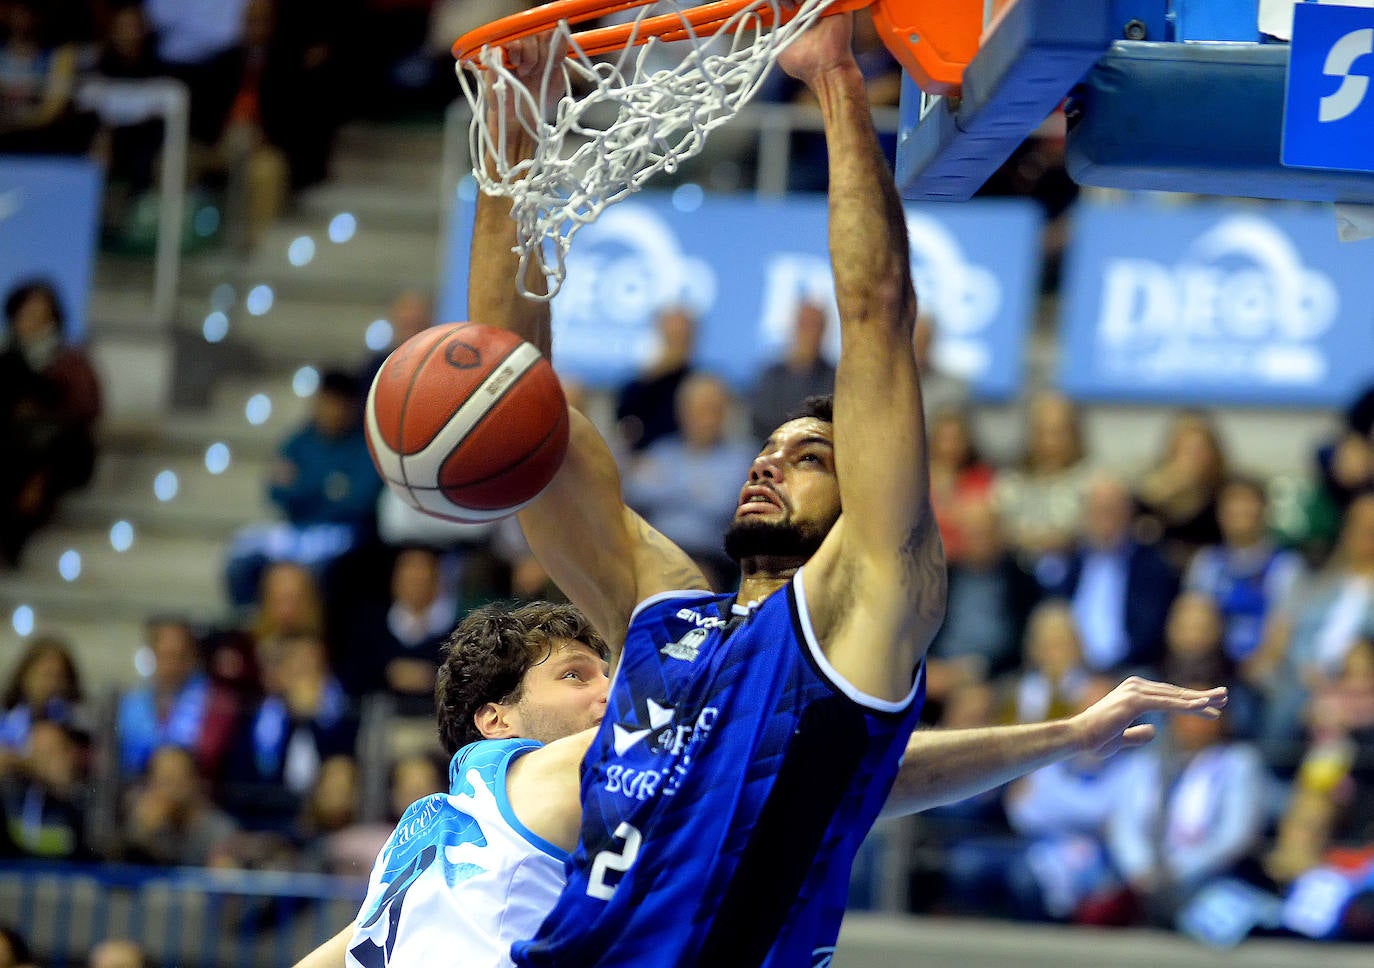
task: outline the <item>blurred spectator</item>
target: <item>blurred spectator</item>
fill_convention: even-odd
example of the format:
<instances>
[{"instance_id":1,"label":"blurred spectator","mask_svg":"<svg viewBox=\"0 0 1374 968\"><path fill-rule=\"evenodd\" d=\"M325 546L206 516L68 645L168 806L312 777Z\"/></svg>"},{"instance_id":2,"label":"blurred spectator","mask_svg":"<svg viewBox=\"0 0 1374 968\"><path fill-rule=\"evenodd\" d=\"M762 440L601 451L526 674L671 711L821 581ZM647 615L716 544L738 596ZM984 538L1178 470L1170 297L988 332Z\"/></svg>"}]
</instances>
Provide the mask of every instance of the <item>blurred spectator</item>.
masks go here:
<instances>
[{"instance_id":1,"label":"blurred spectator","mask_svg":"<svg viewBox=\"0 0 1374 968\"><path fill-rule=\"evenodd\" d=\"M345 754L336 754L325 759L320 765L316 782L305 799L297 833L301 845L306 869L330 872L325 855L325 842L328 837L357 823L361 796L359 785L357 764L353 757Z\"/></svg>"},{"instance_id":2,"label":"blurred spectator","mask_svg":"<svg viewBox=\"0 0 1374 968\"><path fill-rule=\"evenodd\" d=\"M1036 394L1027 406L1026 452L1020 466L999 473L993 493L1010 540L1026 567L1032 567L1044 555L1068 550L1079 527L1084 492L1090 472L1084 454L1080 414L1067 397L1048 391Z\"/></svg>"},{"instance_id":3,"label":"blurred spectator","mask_svg":"<svg viewBox=\"0 0 1374 968\"><path fill-rule=\"evenodd\" d=\"M23 968L36 964L31 951L23 936L16 930L0 923L0 968Z\"/></svg>"},{"instance_id":4,"label":"blurred spectator","mask_svg":"<svg viewBox=\"0 0 1374 968\"><path fill-rule=\"evenodd\" d=\"M350 639L338 668L344 683L354 695L386 690L408 701L406 713L432 712L434 689L442 644L457 623L460 602L452 587L446 585L439 555L429 548L415 547L401 550L395 557L387 601L362 603L349 623Z\"/></svg>"},{"instance_id":5,"label":"blurred spectator","mask_svg":"<svg viewBox=\"0 0 1374 968\"><path fill-rule=\"evenodd\" d=\"M1266 693L1263 738L1274 743L1298 739L1302 713L1312 690L1336 677L1348 652L1360 638L1374 634L1374 493L1357 497L1349 506L1337 548L1325 570L1296 586L1289 600L1279 605L1267 627L1260 645L1241 668L1246 681Z\"/></svg>"},{"instance_id":6,"label":"blurred spectator","mask_svg":"<svg viewBox=\"0 0 1374 968\"><path fill-rule=\"evenodd\" d=\"M300 635L319 636L324 635L324 610L317 580L310 570L289 562L278 562L268 567L263 574L257 599L257 608L252 628L260 669L265 665L265 657L275 654L276 646L283 639Z\"/></svg>"},{"instance_id":7,"label":"blurred spectator","mask_svg":"<svg viewBox=\"0 0 1374 968\"><path fill-rule=\"evenodd\" d=\"M297 636L281 642L278 653L265 663L266 696L245 722L229 764L227 794L232 811L253 825L284 829L299 810L302 802L317 782L321 764L333 755L353 755L358 723L344 690L329 668L325 646L318 637Z\"/></svg>"},{"instance_id":8,"label":"blurred spectator","mask_svg":"<svg viewBox=\"0 0 1374 968\"><path fill-rule=\"evenodd\" d=\"M762 442L808 397L833 393L835 368L822 354L828 321L825 307L814 302L802 301L797 306L793 323L792 338L784 357L766 366L759 375L750 393L749 402L751 432L757 441Z\"/></svg>"},{"instance_id":9,"label":"blurred spectator","mask_svg":"<svg viewBox=\"0 0 1374 968\"><path fill-rule=\"evenodd\" d=\"M0 443L6 456L0 471L0 566L17 564L28 538L48 520L62 494L86 484L93 473L95 457L94 428L101 409L99 381L84 352L66 341L66 321L56 289L47 280L29 280L14 287L6 297L4 308L7 327L0 339Z\"/></svg>"},{"instance_id":10,"label":"blurred spectator","mask_svg":"<svg viewBox=\"0 0 1374 968\"><path fill-rule=\"evenodd\" d=\"M1174 601L1169 611L1165 634L1165 653L1162 665L1162 679L1173 683L1193 681L1227 685L1229 689L1227 710L1232 735L1247 739L1255 738L1260 730L1263 698L1237 675L1237 664L1225 649L1223 618L1213 598L1200 592L1184 591Z\"/></svg>"},{"instance_id":11,"label":"blurred spectator","mask_svg":"<svg viewBox=\"0 0 1374 968\"><path fill-rule=\"evenodd\" d=\"M1319 448L1316 457L1322 488L1322 496L1333 506L1338 517L1358 495L1374 490L1374 385L1361 393L1345 412L1343 431L1337 439Z\"/></svg>"},{"instance_id":12,"label":"blurred spectator","mask_svg":"<svg viewBox=\"0 0 1374 968\"><path fill-rule=\"evenodd\" d=\"M160 117L149 117L143 98L123 92L105 91L93 104L103 122L97 142L98 152L104 159L107 177L106 192L107 224L117 223L122 217L130 199L152 188L157 159L162 144L164 123ZM102 78L125 81L140 80L164 76L166 71L156 54L156 43L142 3L137 0L118 0L110 10L106 29L100 42L95 74ZM110 193L119 194L119 204L111 212Z\"/></svg>"},{"instance_id":13,"label":"blurred spectator","mask_svg":"<svg viewBox=\"0 0 1374 968\"><path fill-rule=\"evenodd\" d=\"M93 115L75 110L74 100L77 66L77 47L58 32L67 26L58 23L50 0L11 0L0 6L0 27L0 153L55 154L83 154L90 148L97 122Z\"/></svg>"},{"instance_id":14,"label":"blurred spectator","mask_svg":"<svg viewBox=\"0 0 1374 968\"><path fill-rule=\"evenodd\" d=\"M1255 479L1234 477L1222 487L1216 511L1223 542L1197 551L1185 575L1185 588L1210 595L1220 607L1225 624L1225 646L1227 655L1236 663L1246 661L1258 646L1268 615L1277 604L1287 600L1304 571L1301 557L1294 551L1278 548L1267 534L1267 496L1263 485Z\"/></svg>"},{"instance_id":15,"label":"blurred spectator","mask_svg":"<svg viewBox=\"0 0 1374 968\"><path fill-rule=\"evenodd\" d=\"M152 968L148 954L138 942L130 939L113 938L101 942L92 949L88 962L88 968Z\"/></svg>"},{"instance_id":16,"label":"blurred spectator","mask_svg":"<svg viewBox=\"0 0 1374 968\"><path fill-rule=\"evenodd\" d=\"M927 698L933 703L940 702L951 687L963 682L980 682L1000 675L1019 663L1019 649L1026 621L1039 593L1034 581L1020 569L1006 548L995 510L988 501L977 501L956 506L951 523L962 536L963 555L949 564L946 619L931 646L927 663Z\"/></svg>"},{"instance_id":17,"label":"blurred spectator","mask_svg":"<svg viewBox=\"0 0 1374 968\"><path fill-rule=\"evenodd\" d=\"M322 571L338 558L368 540L375 530L375 505L382 485L371 460L361 423L361 393L355 376L331 371L323 376L310 422L283 442L269 488L269 496L285 517L284 522L251 526L240 531L231 542L226 570L230 596L235 605L246 606L253 601L263 571L270 562L290 561Z\"/></svg>"},{"instance_id":18,"label":"blurred spectator","mask_svg":"<svg viewBox=\"0 0 1374 968\"><path fill-rule=\"evenodd\" d=\"M1313 736L1333 736L1350 738L1362 747L1374 750L1374 640L1364 637L1355 643L1346 655L1337 678L1316 687L1308 714L1308 725Z\"/></svg>"},{"instance_id":19,"label":"blurred spectator","mask_svg":"<svg viewBox=\"0 0 1374 968\"><path fill-rule=\"evenodd\" d=\"M78 724L79 706L84 697L79 674L68 644L57 637L41 636L33 641L17 662L0 698L0 777L14 766L27 748L31 729L35 723L49 720L73 726Z\"/></svg>"},{"instance_id":20,"label":"blurred spectator","mask_svg":"<svg viewBox=\"0 0 1374 968\"><path fill-rule=\"evenodd\" d=\"M1265 808L1268 777L1257 749L1228 739L1225 710L1215 719L1178 714L1169 717L1169 746L1154 745L1132 755L1126 783L1133 793L1119 800L1108 825L1108 847L1113 864L1126 880L1133 900L1148 921L1171 925L1178 910L1205 884L1227 874L1258 846L1268 819ZM1121 914L1121 906L1099 905L1083 918L1090 923L1102 923L1105 913ZM1179 683L1194 688L1209 684Z\"/></svg>"},{"instance_id":21,"label":"blurred spectator","mask_svg":"<svg viewBox=\"0 0 1374 968\"><path fill-rule=\"evenodd\" d=\"M939 356L938 325L936 319L923 311L914 322L912 339L913 351L918 368L924 414L931 415L952 410L967 409L969 393L967 381L941 368Z\"/></svg>"},{"instance_id":22,"label":"blurred spectator","mask_svg":"<svg viewBox=\"0 0 1374 968\"><path fill-rule=\"evenodd\" d=\"M203 729L210 706L211 690L209 680L201 668L197 642L189 625L182 620L157 618L149 622L147 632L152 668L146 685L129 691L119 701L116 726L120 774L128 779L143 773L151 756L160 747L174 745L192 752L200 767L208 774L223 752L223 739L216 750L203 747Z\"/></svg>"},{"instance_id":23,"label":"blurred spectator","mask_svg":"<svg viewBox=\"0 0 1374 968\"><path fill-rule=\"evenodd\" d=\"M1165 632L1165 654L1162 666L1163 678L1168 682L1203 681L1215 683L1229 683L1234 667L1223 647L1223 629L1220 614L1214 601L1204 594L1184 591L1175 599L1169 610Z\"/></svg>"},{"instance_id":24,"label":"blurred spectator","mask_svg":"<svg viewBox=\"0 0 1374 968\"><path fill-rule=\"evenodd\" d=\"M25 755L19 769L0 780L0 811L3 815L5 837L16 855L31 858L77 860L86 853L84 833L86 808L84 744L70 728L60 722L44 720L33 724L29 734Z\"/></svg>"},{"instance_id":25,"label":"blurred spectator","mask_svg":"<svg viewBox=\"0 0 1374 968\"><path fill-rule=\"evenodd\" d=\"M191 752L176 746L162 746L149 759L143 782L129 793L122 840L122 855L131 862L172 866L224 866L229 860L227 849L238 828L233 820L209 800Z\"/></svg>"},{"instance_id":26,"label":"blurred spectator","mask_svg":"<svg viewBox=\"0 0 1374 968\"><path fill-rule=\"evenodd\" d=\"M1216 544L1221 538L1218 522L1218 498L1227 476L1227 458L1217 430L1205 413L1186 411L1176 416L1169 429L1166 446L1156 463L1142 478L1136 495L1142 511L1141 527L1150 539L1159 541L1161 550L1175 568L1184 569L1199 547Z\"/></svg>"},{"instance_id":27,"label":"blurred spectator","mask_svg":"<svg viewBox=\"0 0 1374 968\"><path fill-rule=\"evenodd\" d=\"M615 415L621 443L630 450L640 453L661 437L677 431L676 399L680 386L691 373L696 334L696 321L685 308L671 307L662 311L657 318L658 344L651 359L638 375L619 390Z\"/></svg>"},{"instance_id":28,"label":"blurred spectator","mask_svg":"<svg viewBox=\"0 0 1374 968\"><path fill-rule=\"evenodd\" d=\"M721 540L734 517L740 491L757 450L730 434L732 398L726 385L715 377L696 373L682 382L677 395L677 432L660 438L634 458L624 477L625 500L653 526L701 565L716 588L724 588L734 567L721 553Z\"/></svg>"},{"instance_id":29,"label":"blurred spectator","mask_svg":"<svg viewBox=\"0 0 1374 968\"><path fill-rule=\"evenodd\" d=\"M1079 709L1082 690L1090 675L1085 666L1081 641L1072 609L1063 600L1044 601L1033 610L1026 627L1024 667L1009 682L1005 709L1001 717L1004 722L1026 723L1066 717Z\"/></svg>"},{"instance_id":30,"label":"blurred spectator","mask_svg":"<svg viewBox=\"0 0 1374 968\"><path fill-rule=\"evenodd\" d=\"M1127 487L1117 479L1099 474L1086 488L1081 539L1069 554L1046 556L1037 567L1035 575L1046 595L1070 599L1088 667L1095 671L1156 666L1161 656L1167 612L1178 588L1178 577L1155 548L1136 542L1132 525L1133 503Z\"/></svg>"},{"instance_id":31,"label":"blurred spectator","mask_svg":"<svg viewBox=\"0 0 1374 968\"><path fill-rule=\"evenodd\" d=\"M944 546L947 562L957 563L965 551L958 513L962 505L985 502L989 498L995 475L993 468L984 461L974 440L970 415L965 410L943 410L932 415L928 421L929 461L931 501Z\"/></svg>"},{"instance_id":32,"label":"blurred spectator","mask_svg":"<svg viewBox=\"0 0 1374 968\"><path fill-rule=\"evenodd\" d=\"M434 323L434 307L432 298L426 293L415 289L406 289L397 294L390 305L385 318L391 327L392 336L387 346L370 357L358 372L360 386L365 394L385 361L398 346L422 332Z\"/></svg>"},{"instance_id":33,"label":"blurred spectator","mask_svg":"<svg viewBox=\"0 0 1374 968\"><path fill-rule=\"evenodd\" d=\"M382 847L393 832L402 814L409 805L427 796L448 791L444 768L432 756L417 754L402 758L393 765L390 776L386 818L376 823L354 822L337 827L326 834L320 847L324 871L338 875L367 877ZM341 793L333 799L342 801ZM341 788L343 777L337 777ZM335 770L343 772L341 765Z\"/></svg>"},{"instance_id":34,"label":"blurred spectator","mask_svg":"<svg viewBox=\"0 0 1374 968\"><path fill-rule=\"evenodd\" d=\"M229 55L229 99L220 121L220 130L204 142L214 150L207 160L230 175L243 174L244 233L243 242L251 249L285 209L293 193L322 181L327 175L334 135L343 114L341 38L353 30L357 12L355 2L248 0L242 9L241 43Z\"/></svg>"},{"instance_id":35,"label":"blurred spectator","mask_svg":"<svg viewBox=\"0 0 1374 968\"><path fill-rule=\"evenodd\" d=\"M250 0L143 0L146 14L158 37L157 54L170 75L184 82L191 93L190 135L203 146L216 145L223 132L234 99L239 76L238 51L244 35L246 11Z\"/></svg>"},{"instance_id":36,"label":"blurred spectator","mask_svg":"<svg viewBox=\"0 0 1374 968\"><path fill-rule=\"evenodd\" d=\"M1105 854L1105 828L1118 802L1132 794L1125 782L1132 753L1105 758L1086 752L1035 771L1006 787L1003 802L1008 821L1017 838L965 842L951 848L947 871L956 909L982 914L990 913L1027 919L1069 919L1082 901L1119 885ZM1116 683L1113 679L1094 675L1083 683L1074 712L1080 712L1108 694Z\"/></svg>"}]
</instances>

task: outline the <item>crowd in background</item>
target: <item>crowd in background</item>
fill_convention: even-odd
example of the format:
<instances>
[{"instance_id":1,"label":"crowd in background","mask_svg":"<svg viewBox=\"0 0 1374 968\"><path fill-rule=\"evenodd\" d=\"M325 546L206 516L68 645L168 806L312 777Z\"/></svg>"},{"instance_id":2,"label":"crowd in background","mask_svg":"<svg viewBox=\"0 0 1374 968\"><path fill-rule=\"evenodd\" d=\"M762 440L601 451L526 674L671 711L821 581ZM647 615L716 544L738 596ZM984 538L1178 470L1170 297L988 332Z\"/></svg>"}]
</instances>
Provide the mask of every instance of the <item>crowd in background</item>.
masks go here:
<instances>
[{"instance_id":1,"label":"crowd in background","mask_svg":"<svg viewBox=\"0 0 1374 968\"><path fill-rule=\"evenodd\" d=\"M984 453L965 387L930 362L936 319L920 319L914 337L926 404L932 497L951 570L948 617L928 656L925 726L975 727L1072 715L1136 672L1190 686L1230 685L1232 698L1223 719L1168 721L1154 746L1103 761L1082 755L976 799L916 818L910 896L915 910L1109 924L1173 924L1207 888L1230 883L1282 898L1315 871L1342 870L1351 892L1330 934L1373 937L1374 835L1374 389L1350 404L1343 433L1315 454L1292 454L1293 468L1311 467L1313 484L1300 531L1275 529L1268 482L1248 474L1244 441L1226 441L1204 412L1179 412L1149 465L1130 478L1103 467L1086 448L1076 405L1050 391L1027 399L1020 455ZM24 858L364 874L404 806L447 785L432 726L432 692L442 641L464 611L489 601L557 596L512 523L450 527L419 516L381 488L362 439L361 399L386 353L323 377L309 421L283 440L266 491L279 515L237 533L224 565L234 620L209 627L175 614L148 616L139 687L114 697L82 678L67 642L40 636L0 671L0 854ZM262 231L298 191L327 177L331 134L347 116L451 99L447 43L460 32L519 6L519 2L363 2L0 0L0 153L55 150L104 158L118 195L145 192L154 178L159 122L122 123L118 103L78 99L78 77L178 77L190 86L197 176L212 184L243 163L253 231ZM696 364L695 319L682 307L662 311L655 356L611 398L566 386L617 449L628 503L693 556L720 590L734 581L719 544L757 444L805 395L831 391L835 368L823 353L830 309L801 304L786 348L743 396ZM90 478L100 391L81 355L61 341L62 307L38 284L11 294L0 356L0 431L12 460L0 474L0 554L13 562L60 495ZM1037 196L1054 216L1073 198L1051 141L1030 142L996 178L991 191ZM397 343L434 321L425 294L402 293L388 314ZM870 58L874 101L896 103L891 62ZM0 966L25 963L22 938L0 931ZM825 158L802 150L794 182L817 181Z\"/></svg>"},{"instance_id":2,"label":"crowd in background","mask_svg":"<svg viewBox=\"0 0 1374 968\"><path fill-rule=\"evenodd\" d=\"M1134 672L1188 686L1229 685L1232 698L1221 720L1174 719L1154 746L1104 761L1081 755L986 796L920 816L912 867L913 905L919 909L1109 924L1171 923L1211 884L1239 883L1280 896L1314 869L1373 870L1374 846L1374 389L1351 404L1344 434L1310 456L1315 482L1301 534L1272 528L1266 481L1245 474L1246 456L1199 411L1178 412L1150 465L1130 479L1100 467L1086 450L1075 404L1051 391L1027 400L1022 455L997 461L983 454L963 386L928 362L933 319L920 319L913 340L926 379L932 496L951 571L948 616L928 655L925 726L976 727L1070 716ZM39 637L11 668L0 702L0 843L15 856L364 874L393 821L412 799L445 786L432 728L432 692L444 638L465 610L488 601L557 595L511 523L453 526L413 513L383 489L368 460L361 425L361 387L379 363L369 358L356 371L326 374L308 422L283 440L266 492L281 514L244 530L231 544L224 575L239 621L205 629L176 616L149 617L142 686L108 702L83 681L65 642ZM827 310L803 303L783 354L742 398L695 364L694 318L679 308L661 314L659 353L610 400L568 383L568 396L597 419L619 455L627 502L695 557L720 590L732 587L734 566L718 550L762 429L784 418L788 402L833 388L834 366L822 356ZM393 306L398 340L429 323L429 301L407 292ZM362 735L378 708L385 712L385 753L366 757ZM102 796L117 822L97 830L91 821Z\"/></svg>"}]
</instances>

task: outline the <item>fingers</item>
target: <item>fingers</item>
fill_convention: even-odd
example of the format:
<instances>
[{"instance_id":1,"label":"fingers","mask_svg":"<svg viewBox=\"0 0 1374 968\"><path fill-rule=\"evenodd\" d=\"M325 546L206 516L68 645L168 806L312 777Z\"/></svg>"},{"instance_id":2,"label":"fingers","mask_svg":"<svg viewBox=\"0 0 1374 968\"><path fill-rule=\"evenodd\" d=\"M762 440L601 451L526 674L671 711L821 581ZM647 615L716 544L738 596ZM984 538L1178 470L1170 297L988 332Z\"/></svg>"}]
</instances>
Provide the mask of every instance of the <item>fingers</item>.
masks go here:
<instances>
[{"instance_id":1,"label":"fingers","mask_svg":"<svg viewBox=\"0 0 1374 968\"><path fill-rule=\"evenodd\" d=\"M1153 711L1173 711L1203 713L1209 712L1216 713L1227 704L1229 697L1227 687L1217 687L1206 690L1187 689L1168 683L1158 682L1138 677L1130 677L1117 688L1123 690L1143 709Z\"/></svg>"}]
</instances>

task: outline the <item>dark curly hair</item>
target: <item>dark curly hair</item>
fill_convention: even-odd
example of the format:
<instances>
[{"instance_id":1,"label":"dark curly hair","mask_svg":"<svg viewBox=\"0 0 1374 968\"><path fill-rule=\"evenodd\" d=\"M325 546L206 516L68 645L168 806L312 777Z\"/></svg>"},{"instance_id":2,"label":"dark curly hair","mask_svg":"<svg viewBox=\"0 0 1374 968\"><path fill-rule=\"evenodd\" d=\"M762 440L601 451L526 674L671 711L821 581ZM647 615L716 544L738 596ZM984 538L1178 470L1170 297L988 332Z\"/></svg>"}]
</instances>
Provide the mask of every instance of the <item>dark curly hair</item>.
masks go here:
<instances>
[{"instance_id":1,"label":"dark curly hair","mask_svg":"<svg viewBox=\"0 0 1374 968\"><path fill-rule=\"evenodd\" d=\"M472 611L457 627L443 646L443 661L437 676L436 701L439 737L450 757L465 745L483 738L474 721L474 714L487 703L518 702L525 673L551 655L554 640L573 640L589 646L605 661L610 650L579 609L567 604L537 602L515 607L492 605Z\"/></svg>"},{"instance_id":2,"label":"dark curly hair","mask_svg":"<svg viewBox=\"0 0 1374 968\"><path fill-rule=\"evenodd\" d=\"M833 423L833 395L813 395L807 397L794 409L785 415L784 423L799 419L810 418L829 423Z\"/></svg>"}]
</instances>

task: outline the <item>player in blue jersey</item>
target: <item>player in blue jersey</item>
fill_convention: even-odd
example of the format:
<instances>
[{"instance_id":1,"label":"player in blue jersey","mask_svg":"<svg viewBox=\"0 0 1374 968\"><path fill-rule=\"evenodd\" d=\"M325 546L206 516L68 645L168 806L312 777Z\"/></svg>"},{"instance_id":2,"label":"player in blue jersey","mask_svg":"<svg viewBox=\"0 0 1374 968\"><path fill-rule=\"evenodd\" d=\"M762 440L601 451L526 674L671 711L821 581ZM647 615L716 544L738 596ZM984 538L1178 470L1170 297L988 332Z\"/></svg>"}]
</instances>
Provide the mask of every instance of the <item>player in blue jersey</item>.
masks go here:
<instances>
[{"instance_id":1,"label":"player in blue jersey","mask_svg":"<svg viewBox=\"0 0 1374 968\"><path fill-rule=\"evenodd\" d=\"M726 546L742 569L738 593L714 595L690 558L624 505L613 455L587 418L573 411L568 458L547 490L519 516L535 556L620 657L603 722L583 763L581 839L569 865L569 884L535 937L512 950L516 964L549 966L808 965L829 962L843 910L853 855L887 797L921 703L920 662L943 616L946 581L942 549L930 507L920 387L911 341L915 309L904 215L875 135L859 69L851 51L851 15L828 17L793 43L779 63L815 93L823 117L830 158L830 245L842 339L833 404L817 404L775 430L749 468ZM510 280L516 268L509 207L484 195L477 204L469 289L469 318L511 329L550 354L548 306L520 298ZM927 764L926 780L939 786L964 769L967 782L997 772L997 762L975 756L958 764ZM537 40L508 46L506 61L533 78L547 55ZM529 153L518 124L501 150ZM525 283L532 290L543 282L532 268Z\"/></svg>"}]
</instances>

